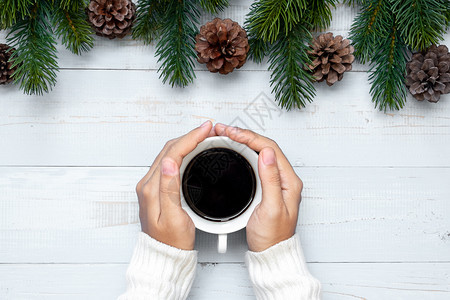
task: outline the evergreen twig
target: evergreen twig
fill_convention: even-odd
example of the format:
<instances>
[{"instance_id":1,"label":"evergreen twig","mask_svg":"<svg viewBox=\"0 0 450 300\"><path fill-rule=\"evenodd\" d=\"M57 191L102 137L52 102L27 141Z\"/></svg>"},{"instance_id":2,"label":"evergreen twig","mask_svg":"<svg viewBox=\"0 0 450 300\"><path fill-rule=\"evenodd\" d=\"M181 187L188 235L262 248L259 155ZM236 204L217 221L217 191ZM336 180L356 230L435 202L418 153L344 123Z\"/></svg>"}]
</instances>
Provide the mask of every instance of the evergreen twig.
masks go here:
<instances>
[{"instance_id":1,"label":"evergreen twig","mask_svg":"<svg viewBox=\"0 0 450 300\"><path fill-rule=\"evenodd\" d=\"M160 30L162 26L162 17L164 14L165 6L167 1L163 0L142 0L137 3L136 18L132 30L132 35L134 39L140 40L144 42L144 44L149 44L155 39L159 37Z\"/></svg>"},{"instance_id":2,"label":"evergreen twig","mask_svg":"<svg viewBox=\"0 0 450 300\"><path fill-rule=\"evenodd\" d=\"M270 49L270 43L257 38L253 36L249 36L249 47L250 45L249 51L247 54L248 58L252 60L257 63L261 63L266 55L267 55Z\"/></svg>"},{"instance_id":3,"label":"evergreen twig","mask_svg":"<svg viewBox=\"0 0 450 300\"><path fill-rule=\"evenodd\" d=\"M199 3L202 8L209 12L214 14L224 9L229 6L229 1L227 0L199 0Z\"/></svg>"},{"instance_id":4,"label":"evergreen twig","mask_svg":"<svg viewBox=\"0 0 450 300\"><path fill-rule=\"evenodd\" d=\"M271 85L276 98L282 108L289 110L293 108L300 108L305 107L307 101L311 103L315 94L315 90L312 83L313 79L311 74L304 68L311 63L308 53L309 45L311 41L312 37L307 27L303 23L299 23L286 35L280 36L276 42L271 46L269 58L269 70L274 71L271 75Z\"/></svg>"},{"instance_id":5,"label":"evergreen twig","mask_svg":"<svg viewBox=\"0 0 450 300\"><path fill-rule=\"evenodd\" d=\"M350 36L353 42L355 49L355 55L363 62L371 61L371 65L369 79L371 86L370 92L372 96L372 100L380 110L395 109L399 109L403 107L406 100L406 88L404 84L407 59L407 46L403 40L398 28L398 24L395 13L392 13L392 0L367 0L363 3L361 13L357 16L352 26Z\"/></svg>"},{"instance_id":6,"label":"evergreen twig","mask_svg":"<svg viewBox=\"0 0 450 300\"><path fill-rule=\"evenodd\" d=\"M413 48L421 51L436 43L443 39L443 35L445 34L447 25L446 15L448 12L444 1L438 0L391 0L392 6L392 10L396 16L397 20L397 25L399 32L406 44ZM450 1L444 0L448 3Z\"/></svg>"},{"instance_id":7,"label":"evergreen twig","mask_svg":"<svg viewBox=\"0 0 450 300\"><path fill-rule=\"evenodd\" d=\"M250 11L247 17L245 24L246 29L249 34L263 40L271 43L275 42L280 34L288 35L296 23L297 24L300 20L302 15L302 11L306 6L306 0L256 0L251 6Z\"/></svg>"},{"instance_id":8,"label":"evergreen twig","mask_svg":"<svg viewBox=\"0 0 450 300\"><path fill-rule=\"evenodd\" d=\"M56 83L56 73L58 69L56 50L56 43L49 20L50 20L51 3L46 0L43 0L33 5L29 16L24 18L13 25L7 38L9 44L13 44L16 49L12 56L14 63L13 65L18 67L14 74L15 82L20 82L20 87L28 94L36 94L40 95L51 90Z\"/></svg>"},{"instance_id":9,"label":"evergreen twig","mask_svg":"<svg viewBox=\"0 0 450 300\"><path fill-rule=\"evenodd\" d=\"M89 1L90 0L50 0L54 2L55 2L55 6L59 6L61 8L65 10L74 11L78 11L79 9L83 9L88 5ZM59 5L58 3L59 1Z\"/></svg>"},{"instance_id":10,"label":"evergreen twig","mask_svg":"<svg viewBox=\"0 0 450 300\"><path fill-rule=\"evenodd\" d=\"M21 20L30 14L30 7L38 0L2 0L0 3L0 29L5 29L12 26L19 20Z\"/></svg>"},{"instance_id":11,"label":"evergreen twig","mask_svg":"<svg viewBox=\"0 0 450 300\"><path fill-rule=\"evenodd\" d=\"M91 26L87 23L84 9L80 7L73 11L61 7L54 10L53 21L55 29L55 34L62 39L62 43L71 51L75 54L81 54L81 52L87 52L94 46Z\"/></svg>"},{"instance_id":12,"label":"evergreen twig","mask_svg":"<svg viewBox=\"0 0 450 300\"><path fill-rule=\"evenodd\" d=\"M315 30L322 30L326 28L330 25L332 19L332 15L331 8L335 8L337 0L307 0L307 9L308 13L306 15L308 16L307 21L311 26Z\"/></svg>"},{"instance_id":13,"label":"evergreen twig","mask_svg":"<svg viewBox=\"0 0 450 300\"><path fill-rule=\"evenodd\" d=\"M343 0L343 2L341 3L348 5L348 6L352 6L354 7L360 5L362 5L365 0Z\"/></svg>"},{"instance_id":14,"label":"evergreen twig","mask_svg":"<svg viewBox=\"0 0 450 300\"><path fill-rule=\"evenodd\" d=\"M161 37L157 44L156 55L159 57L157 61L162 63L159 69L163 82L169 81L172 87L175 85L183 87L192 82L195 77L194 69L194 61L197 57L194 50L195 36L197 32L197 27L199 16L196 0L180 0L176 1L170 1L166 4L167 8L162 24Z\"/></svg>"},{"instance_id":15,"label":"evergreen twig","mask_svg":"<svg viewBox=\"0 0 450 300\"><path fill-rule=\"evenodd\" d=\"M386 34L385 29L385 18L391 18L385 13L389 13L388 4L388 0L367 0L362 4L361 11L355 19L351 27L349 39L351 39L355 50L354 55L363 63L370 61L375 50L374 48L377 44L377 38L381 35Z\"/></svg>"},{"instance_id":16,"label":"evergreen twig","mask_svg":"<svg viewBox=\"0 0 450 300\"><path fill-rule=\"evenodd\" d=\"M372 60L372 66L369 72L373 72L369 76L369 80L371 84L370 92L372 96L372 100L380 110L394 109L398 110L404 106L406 99L407 90L404 84L407 60L406 47L393 22L390 34L379 39L380 44Z\"/></svg>"}]
</instances>

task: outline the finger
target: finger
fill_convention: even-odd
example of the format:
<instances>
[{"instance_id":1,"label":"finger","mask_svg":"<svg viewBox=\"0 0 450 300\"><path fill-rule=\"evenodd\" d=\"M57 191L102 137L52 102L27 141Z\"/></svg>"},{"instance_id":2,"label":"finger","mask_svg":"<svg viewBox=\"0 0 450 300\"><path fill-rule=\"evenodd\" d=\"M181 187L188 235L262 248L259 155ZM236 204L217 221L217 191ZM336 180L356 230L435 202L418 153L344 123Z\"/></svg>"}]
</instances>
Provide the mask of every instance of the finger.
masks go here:
<instances>
[{"instance_id":1,"label":"finger","mask_svg":"<svg viewBox=\"0 0 450 300\"><path fill-rule=\"evenodd\" d=\"M139 186L141 186L141 187L145 184L149 184L149 181L152 176L157 168L160 162L170 145L175 142L176 138L171 140L167 141L163 148L157 156L151 165L148 171L140 181L137 188L138 196L139 194Z\"/></svg>"},{"instance_id":2,"label":"finger","mask_svg":"<svg viewBox=\"0 0 450 300\"><path fill-rule=\"evenodd\" d=\"M255 151L260 152L263 148L267 147L271 147L275 151L278 165L280 172L285 173L285 175L280 175L287 178L296 175L291 165L278 145L272 140L268 138L258 134L250 130L243 129L236 127L228 126L223 124L217 123L215 127L216 134L222 136L227 136L231 139L237 142L242 143L246 145Z\"/></svg>"},{"instance_id":3,"label":"finger","mask_svg":"<svg viewBox=\"0 0 450 300\"><path fill-rule=\"evenodd\" d=\"M140 217L150 218L151 220L158 219L160 213L159 190L159 186L152 184L144 184L140 194L138 194L139 204L139 209Z\"/></svg>"},{"instance_id":4,"label":"finger","mask_svg":"<svg viewBox=\"0 0 450 300\"><path fill-rule=\"evenodd\" d=\"M216 136L216 132L215 131L214 126L211 126L210 133L209 131L208 137L212 137Z\"/></svg>"},{"instance_id":5,"label":"finger","mask_svg":"<svg viewBox=\"0 0 450 300\"><path fill-rule=\"evenodd\" d=\"M184 136L180 137L176 138L168 141L163 148L154 161L149 170L142 180L143 183L147 182L150 178L155 172L159 172L159 166L162 159L165 155L168 149L180 139ZM204 129L208 127L210 128L207 134L210 134L212 130L212 125L210 121L207 121L200 126L192 130L187 134L185 136L195 134L199 132L205 134L203 133L208 130Z\"/></svg>"},{"instance_id":6,"label":"finger","mask_svg":"<svg viewBox=\"0 0 450 300\"><path fill-rule=\"evenodd\" d=\"M207 121L199 127L195 129L183 136L179 138L168 148L164 157L170 157L175 161L178 166L180 166L184 157L195 149L199 143L206 139L211 131L212 127L213 127L211 122Z\"/></svg>"},{"instance_id":7,"label":"finger","mask_svg":"<svg viewBox=\"0 0 450 300\"><path fill-rule=\"evenodd\" d=\"M284 203L282 194L280 173L278 168L276 155L274 149L267 147L262 149L259 155L258 162L258 166L259 176L261 181L262 191L262 198L261 207L265 207L267 209L272 210L280 208Z\"/></svg>"},{"instance_id":8,"label":"finger","mask_svg":"<svg viewBox=\"0 0 450 300\"><path fill-rule=\"evenodd\" d=\"M159 198L161 210L161 214L170 214L177 210L181 208L180 191L179 168L174 160L170 158L166 157L162 159L161 166L161 174L159 188Z\"/></svg>"}]
</instances>

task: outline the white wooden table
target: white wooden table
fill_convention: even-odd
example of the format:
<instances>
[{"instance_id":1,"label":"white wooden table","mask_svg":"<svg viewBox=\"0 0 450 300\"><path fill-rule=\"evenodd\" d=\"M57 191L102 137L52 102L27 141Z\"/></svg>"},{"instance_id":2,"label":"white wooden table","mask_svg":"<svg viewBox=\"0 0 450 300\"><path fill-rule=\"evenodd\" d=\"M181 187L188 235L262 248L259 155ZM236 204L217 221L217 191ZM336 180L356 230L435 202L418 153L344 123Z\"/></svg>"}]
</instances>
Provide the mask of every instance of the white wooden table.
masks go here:
<instances>
[{"instance_id":1,"label":"white wooden table","mask_svg":"<svg viewBox=\"0 0 450 300\"><path fill-rule=\"evenodd\" d=\"M0 299L113 299L125 290L125 273L139 229L137 204L134 188L167 139L180 135L208 119L247 127L277 140L305 184L298 227L311 272L323 283L323 299L450 299L450 96L444 96L438 104L420 103L411 97L402 111L385 113L375 110L370 100L367 67L355 63L353 71L345 74L344 79L331 88L318 83L315 101L300 111L283 112L274 107L267 66L249 62L241 69L227 76L209 73L204 66L198 64L195 83L184 89L173 89L159 80L154 50L129 39L113 41L97 38L95 50L78 58L60 46L59 51L61 69L55 91L42 97L25 96L16 86L0 87ZM244 263L245 233L241 231L230 236L228 253L219 256L215 249L216 237L198 231L196 245L199 252L199 268L189 299L255 299ZM338 6L330 31L347 36L356 9ZM252 1L236 1L221 15L242 23ZM450 35L446 34L445 44L450 45ZM205 16L201 22L206 22L212 16Z\"/></svg>"}]
</instances>

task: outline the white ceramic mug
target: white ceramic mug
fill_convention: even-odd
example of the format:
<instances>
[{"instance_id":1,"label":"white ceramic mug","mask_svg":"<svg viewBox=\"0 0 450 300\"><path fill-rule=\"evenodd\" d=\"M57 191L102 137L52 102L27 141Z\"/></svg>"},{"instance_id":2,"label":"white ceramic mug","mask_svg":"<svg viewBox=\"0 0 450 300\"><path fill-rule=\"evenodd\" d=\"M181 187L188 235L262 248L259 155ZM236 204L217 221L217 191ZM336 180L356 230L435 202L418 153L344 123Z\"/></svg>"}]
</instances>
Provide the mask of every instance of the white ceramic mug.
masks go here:
<instances>
[{"instance_id":1,"label":"white ceramic mug","mask_svg":"<svg viewBox=\"0 0 450 300\"><path fill-rule=\"evenodd\" d=\"M227 249L227 234L234 232L246 227L248 221L255 208L261 201L262 194L258 171L258 154L247 146L232 140L227 137L210 137L199 143L197 147L183 159L180 169L180 178L182 179L185 170L190 161L198 154L205 150L213 148L225 148L233 150L240 154L248 161L254 172L256 181L256 187L253 199L249 207L242 213L238 216L230 220L221 222L211 221L204 218L195 213L188 205L184 197L182 187L181 188L181 203L182 207L188 214L191 218L196 228L209 233L218 234L218 242L217 247L219 253L225 253Z\"/></svg>"}]
</instances>

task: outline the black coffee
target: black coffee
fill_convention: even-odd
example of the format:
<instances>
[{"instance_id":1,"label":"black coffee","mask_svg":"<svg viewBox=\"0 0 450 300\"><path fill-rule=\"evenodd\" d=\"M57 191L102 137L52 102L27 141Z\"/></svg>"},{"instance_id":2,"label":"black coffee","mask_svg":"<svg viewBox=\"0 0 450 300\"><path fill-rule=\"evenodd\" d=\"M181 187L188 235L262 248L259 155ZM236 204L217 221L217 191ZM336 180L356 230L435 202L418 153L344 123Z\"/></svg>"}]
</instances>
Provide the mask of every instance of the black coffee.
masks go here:
<instances>
[{"instance_id":1,"label":"black coffee","mask_svg":"<svg viewBox=\"0 0 450 300\"><path fill-rule=\"evenodd\" d=\"M216 221L226 221L235 218L245 211L251 203L255 194L256 184L256 179L253 169L245 158L235 151L224 148L212 148L202 152L193 158L187 166L182 179L182 190L187 203L192 210L205 219Z\"/></svg>"}]
</instances>

